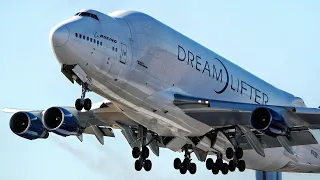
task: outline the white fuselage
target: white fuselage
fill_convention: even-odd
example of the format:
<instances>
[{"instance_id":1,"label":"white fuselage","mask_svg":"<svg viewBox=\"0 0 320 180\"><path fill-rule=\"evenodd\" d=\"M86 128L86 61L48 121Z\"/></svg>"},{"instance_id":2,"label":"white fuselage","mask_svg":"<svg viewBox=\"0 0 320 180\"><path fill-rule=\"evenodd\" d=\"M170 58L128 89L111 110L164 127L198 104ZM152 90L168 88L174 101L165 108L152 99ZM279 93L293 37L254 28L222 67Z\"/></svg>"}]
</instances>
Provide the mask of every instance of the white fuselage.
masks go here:
<instances>
[{"instance_id":1,"label":"white fuselage","mask_svg":"<svg viewBox=\"0 0 320 180\"><path fill-rule=\"evenodd\" d=\"M173 93L176 93L211 99L259 104L291 106L305 106L302 100L269 84L199 44L149 16L140 12L128 11L118 11L107 15L91 10L86 11L98 15L99 21L90 17L75 16L58 25L53 31L52 46L60 65L79 65L83 71L82 73L93 91L118 105L126 115L136 122L162 136L176 136L187 142L187 137L194 136L201 136L212 130L211 126L203 122L198 121L188 116L172 104ZM244 151L244 157L248 168L269 171L287 171L320 172L320 157L316 157L320 150L318 145L293 147L297 156L287 155L283 148L272 148L266 149L266 157L261 157L254 150ZM228 145L227 141L219 147L224 150Z\"/></svg>"}]
</instances>

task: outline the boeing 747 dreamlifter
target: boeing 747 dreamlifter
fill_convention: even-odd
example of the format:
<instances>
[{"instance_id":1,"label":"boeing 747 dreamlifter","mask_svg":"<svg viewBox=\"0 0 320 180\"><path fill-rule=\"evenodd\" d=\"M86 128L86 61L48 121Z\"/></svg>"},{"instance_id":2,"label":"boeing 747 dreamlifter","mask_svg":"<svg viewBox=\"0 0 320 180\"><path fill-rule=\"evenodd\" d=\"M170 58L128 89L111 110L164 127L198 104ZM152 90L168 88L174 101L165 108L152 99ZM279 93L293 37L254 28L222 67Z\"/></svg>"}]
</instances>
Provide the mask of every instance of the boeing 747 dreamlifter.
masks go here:
<instances>
[{"instance_id":1,"label":"boeing 747 dreamlifter","mask_svg":"<svg viewBox=\"0 0 320 180\"><path fill-rule=\"evenodd\" d=\"M51 132L63 136L77 136L82 142L84 134L94 134L100 143L104 145L104 136L114 137L113 129L120 129L132 148L132 156L136 159L135 168L138 172L143 168L147 171L151 170L152 164L149 158L149 149L159 157L159 148L167 148L173 151L184 152L185 156L183 160L176 158L172 165L184 175L187 171L192 174L196 173L197 168L189 154L194 153L199 161L206 163L206 167L214 174L231 172L237 169L242 172L247 168L265 171L320 173L320 147L318 138L320 125L320 109L307 107L302 99L271 85L194 41L146 14L134 11L116 11L107 15L94 10L83 10L57 25L50 33L50 41L53 52L61 67L61 71L72 83L77 82L82 88L81 97L75 101L75 107L54 106L44 110L18 110L5 108L4 111L14 113L10 120L10 128L17 135L30 140L48 137ZM92 104L85 94L90 91L96 93L110 101ZM214 162L210 155L214 155L218 158Z\"/></svg>"}]
</instances>

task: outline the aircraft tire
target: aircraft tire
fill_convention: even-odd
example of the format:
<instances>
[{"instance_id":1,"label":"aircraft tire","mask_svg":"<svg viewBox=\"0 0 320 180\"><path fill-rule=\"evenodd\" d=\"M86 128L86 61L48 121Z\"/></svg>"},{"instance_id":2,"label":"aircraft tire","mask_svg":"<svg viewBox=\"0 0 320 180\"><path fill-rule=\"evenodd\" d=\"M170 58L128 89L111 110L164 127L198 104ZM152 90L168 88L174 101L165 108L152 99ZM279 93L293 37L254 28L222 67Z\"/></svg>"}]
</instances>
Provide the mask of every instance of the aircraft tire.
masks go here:
<instances>
[{"instance_id":1,"label":"aircraft tire","mask_svg":"<svg viewBox=\"0 0 320 180\"><path fill-rule=\"evenodd\" d=\"M152 167L152 163L148 158L146 161L145 159L144 166L145 171L150 171Z\"/></svg>"},{"instance_id":2,"label":"aircraft tire","mask_svg":"<svg viewBox=\"0 0 320 180\"><path fill-rule=\"evenodd\" d=\"M230 172L234 172L236 168L234 161L235 160L230 160L229 163L228 167L230 171Z\"/></svg>"},{"instance_id":3,"label":"aircraft tire","mask_svg":"<svg viewBox=\"0 0 320 180\"><path fill-rule=\"evenodd\" d=\"M188 168L190 164L190 160L187 158L185 158L182 163L182 166L187 169L188 169Z\"/></svg>"},{"instance_id":4,"label":"aircraft tire","mask_svg":"<svg viewBox=\"0 0 320 180\"><path fill-rule=\"evenodd\" d=\"M221 171L223 175L224 173L224 175L228 174L229 169L228 168L228 164L227 163L223 163Z\"/></svg>"},{"instance_id":5,"label":"aircraft tire","mask_svg":"<svg viewBox=\"0 0 320 180\"><path fill-rule=\"evenodd\" d=\"M214 163L212 167L212 172L215 176L216 175L219 173L219 170L216 164Z\"/></svg>"},{"instance_id":6,"label":"aircraft tire","mask_svg":"<svg viewBox=\"0 0 320 180\"><path fill-rule=\"evenodd\" d=\"M186 174L187 170L187 168L182 166L180 169L180 173L182 174Z\"/></svg>"},{"instance_id":7,"label":"aircraft tire","mask_svg":"<svg viewBox=\"0 0 320 180\"><path fill-rule=\"evenodd\" d=\"M190 163L188 170L189 170L190 174L195 174L197 170L197 167L195 163Z\"/></svg>"},{"instance_id":8,"label":"aircraft tire","mask_svg":"<svg viewBox=\"0 0 320 180\"><path fill-rule=\"evenodd\" d=\"M214 163L212 159L213 158L208 158L206 161L206 167L208 170L212 170L213 165Z\"/></svg>"},{"instance_id":9,"label":"aircraft tire","mask_svg":"<svg viewBox=\"0 0 320 180\"><path fill-rule=\"evenodd\" d=\"M226 150L226 155L227 159L232 159L234 155L234 152L232 148L230 147L229 146Z\"/></svg>"},{"instance_id":10,"label":"aircraft tire","mask_svg":"<svg viewBox=\"0 0 320 180\"><path fill-rule=\"evenodd\" d=\"M137 159L138 158L140 157L141 153L139 148L138 147L134 147L132 150L132 154L133 158Z\"/></svg>"},{"instance_id":11,"label":"aircraft tire","mask_svg":"<svg viewBox=\"0 0 320 180\"><path fill-rule=\"evenodd\" d=\"M243 156L243 152L242 148L238 147L237 146L235 153L237 159L241 159Z\"/></svg>"},{"instance_id":12,"label":"aircraft tire","mask_svg":"<svg viewBox=\"0 0 320 180\"><path fill-rule=\"evenodd\" d=\"M243 160L239 160L238 165L238 170L241 172L245 171L246 167L245 161Z\"/></svg>"},{"instance_id":13,"label":"aircraft tire","mask_svg":"<svg viewBox=\"0 0 320 180\"><path fill-rule=\"evenodd\" d=\"M174 163L174 167L176 170L180 169L182 164L180 159L179 158L175 158Z\"/></svg>"},{"instance_id":14,"label":"aircraft tire","mask_svg":"<svg viewBox=\"0 0 320 180\"><path fill-rule=\"evenodd\" d=\"M84 99L84 105L83 106L85 110L89 111L91 109L92 105L92 103L90 99L89 98L85 98L87 99Z\"/></svg>"},{"instance_id":15,"label":"aircraft tire","mask_svg":"<svg viewBox=\"0 0 320 180\"><path fill-rule=\"evenodd\" d=\"M75 108L79 111L81 111L83 109L83 105L81 101L81 99L76 99L75 104Z\"/></svg>"},{"instance_id":16,"label":"aircraft tire","mask_svg":"<svg viewBox=\"0 0 320 180\"><path fill-rule=\"evenodd\" d=\"M142 163L141 165L140 160L136 160L135 163L135 170L137 171L141 171L142 167Z\"/></svg>"},{"instance_id":17,"label":"aircraft tire","mask_svg":"<svg viewBox=\"0 0 320 180\"><path fill-rule=\"evenodd\" d=\"M141 153L141 157L145 159L149 157L149 151L148 147L144 146L143 145Z\"/></svg>"},{"instance_id":18,"label":"aircraft tire","mask_svg":"<svg viewBox=\"0 0 320 180\"><path fill-rule=\"evenodd\" d=\"M222 159L218 158L216 161L216 163L215 163L218 169L220 170L224 167L221 166L223 166L223 162Z\"/></svg>"}]
</instances>

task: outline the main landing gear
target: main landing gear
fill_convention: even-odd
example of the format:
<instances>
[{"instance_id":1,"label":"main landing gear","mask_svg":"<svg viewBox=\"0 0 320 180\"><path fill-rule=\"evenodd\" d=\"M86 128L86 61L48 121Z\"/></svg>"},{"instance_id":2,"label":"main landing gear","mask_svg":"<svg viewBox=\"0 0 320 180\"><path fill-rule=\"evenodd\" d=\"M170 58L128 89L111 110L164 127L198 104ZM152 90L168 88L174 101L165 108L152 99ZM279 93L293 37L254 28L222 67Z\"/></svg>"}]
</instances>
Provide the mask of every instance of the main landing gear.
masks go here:
<instances>
[{"instance_id":1,"label":"main landing gear","mask_svg":"<svg viewBox=\"0 0 320 180\"><path fill-rule=\"evenodd\" d=\"M175 169L180 171L181 174L186 174L186 173L188 170L190 174L195 174L197 169L197 168L196 164L191 162L191 160L192 160L190 155L192 152L190 147L186 146L184 148L185 156L184 154L185 160L184 158L183 162L178 158L175 159L173 164Z\"/></svg>"},{"instance_id":2,"label":"main landing gear","mask_svg":"<svg viewBox=\"0 0 320 180\"><path fill-rule=\"evenodd\" d=\"M81 98L78 98L75 102L75 108L79 111L80 111L84 108L86 110L90 110L92 105L92 103L90 99L89 98L85 98L86 92L89 92L90 91L88 87L88 84L86 83L82 83L82 91Z\"/></svg>"},{"instance_id":3,"label":"main landing gear","mask_svg":"<svg viewBox=\"0 0 320 180\"><path fill-rule=\"evenodd\" d=\"M135 167L136 171L141 171L142 167L143 169L144 167L145 171L150 171L152 167L152 163L151 160L147 159L149 156L149 150L147 146L146 141L147 129L141 126L139 126L138 133L138 139L140 139L142 144L141 148L137 147L134 147L132 150L132 154L133 158L137 159L135 162Z\"/></svg>"},{"instance_id":4,"label":"main landing gear","mask_svg":"<svg viewBox=\"0 0 320 180\"><path fill-rule=\"evenodd\" d=\"M138 159L135 162L135 168L138 172L139 171L143 168L142 167L146 170L144 171L150 171L152 167L152 163L151 160L147 159L149 156L149 151L148 147L144 146L142 146L141 151L139 147L134 147L132 150L132 156L136 159Z\"/></svg>"},{"instance_id":5,"label":"main landing gear","mask_svg":"<svg viewBox=\"0 0 320 180\"><path fill-rule=\"evenodd\" d=\"M229 162L229 164L223 162L221 153L218 153L216 162L215 162L210 158L209 157L206 161L206 167L207 169L212 171L212 173L216 175L217 174L221 171L221 173L225 175L228 174L229 170L231 172L235 171L235 170L237 167L240 172L243 172L245 169L246 168L245 161L240 159L243 157L243 152L242 148L239 147L235 148L235 153L234 150L232 148L228 147L226 150L226 156L228 159L232 159Z\"/></svg>"}]
</instances>

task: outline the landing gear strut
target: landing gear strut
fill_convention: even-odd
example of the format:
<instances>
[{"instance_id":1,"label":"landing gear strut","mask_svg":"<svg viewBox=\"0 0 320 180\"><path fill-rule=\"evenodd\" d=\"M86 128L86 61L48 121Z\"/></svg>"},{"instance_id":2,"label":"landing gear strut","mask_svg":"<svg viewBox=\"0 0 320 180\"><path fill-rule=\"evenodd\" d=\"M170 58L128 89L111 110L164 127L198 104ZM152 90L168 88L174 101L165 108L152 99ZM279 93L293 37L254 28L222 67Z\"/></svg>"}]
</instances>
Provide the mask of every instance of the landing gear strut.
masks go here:
<instances>
[{"instance_id":1,"label":"landing gear strut","mask_svg":"<svg viewBox=\"0 0 320 180\"><path fill-rule=\"evenodd\" d=\"M132 154L133 158L137 159L135 162L135 168L138 172L139 171L143 168L142 167L146 170L144 171L150 171L152 167L152 162L148 159L147 159L149 156L149 149L148 149L146 141L147 129L141 126L139 126L138 131L138 139L140 139L142 144L141 148L137 147L134 147L132 150Z\"/></svg>"},{"instance_id":2,"label":"landing gear strut","mask_svg":"<svg viewBox=\"0 0 320 180\"><path fill-rule=\"evenodd\" d=\"M192 160L190 155L192 151L191 152L191 148L187 145L184 147L185 155L184 154L185 160L184 158L183 162L178 158L175 159L173 164L175 169L180 170L181 175L182 174L185 174L188 170L190 173L191 174L195 174L197 169L197 168L196 164L191 162L191 160Z\"/></svg>"},{"instance_id":3,"label":"landing gear strut","mask_svg":"<svg viewBox=\"0 0 320 180\"><path fill-rule=\"evenodd\" d=\"M90 110L92 105L92 103L90 99L89 98L85 98L86 92L89 92L90 91L88 87L88 84L86 83L82 83L82 91L81 98L78 98L75 102L75 108L79 111L80 111L84 108L86 110Z\"/></svg>"}]
</instances>

